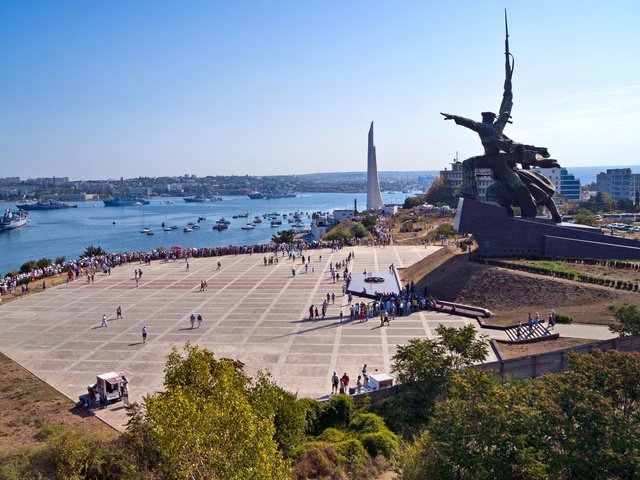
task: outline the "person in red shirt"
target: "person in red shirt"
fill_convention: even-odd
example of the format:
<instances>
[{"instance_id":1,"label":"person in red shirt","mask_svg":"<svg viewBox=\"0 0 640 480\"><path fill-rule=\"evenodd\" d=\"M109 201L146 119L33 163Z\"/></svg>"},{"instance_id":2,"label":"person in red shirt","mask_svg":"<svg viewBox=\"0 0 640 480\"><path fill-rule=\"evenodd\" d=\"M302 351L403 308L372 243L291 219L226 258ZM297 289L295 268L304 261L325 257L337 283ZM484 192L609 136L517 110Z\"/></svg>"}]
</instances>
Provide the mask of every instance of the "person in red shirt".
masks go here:
<instances>
[{"instance_id":1,"label":"person in red shirt","mask_svg":"<svg viewBox=\"0 0 640 480\"><path fill-rule=\"evenodd\" d=\"M341 378L342 389L344 390L344 393L349 394L349 377L346 372L345 372L343 376Z\"/></svg>"}]
</instances>

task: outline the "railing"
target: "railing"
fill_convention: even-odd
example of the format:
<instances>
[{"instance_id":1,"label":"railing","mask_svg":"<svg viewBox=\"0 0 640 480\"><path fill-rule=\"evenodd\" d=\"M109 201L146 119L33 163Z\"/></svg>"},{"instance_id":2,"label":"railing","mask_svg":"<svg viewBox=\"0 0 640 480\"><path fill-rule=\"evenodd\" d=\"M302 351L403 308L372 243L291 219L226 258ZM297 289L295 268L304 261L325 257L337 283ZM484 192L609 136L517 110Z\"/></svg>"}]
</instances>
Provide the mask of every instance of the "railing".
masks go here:
<instances>
[{"instance_id":1,"label":"railing","mask_svg":"<svg viewBox=\"0 0 640 480\"><path fill-rule=\"evenodd\" d=\"M542 375L545 373L558 373L566 370L568 365L567 356L568 352L587 353L597 349L604 351L613 349L616 350L632 352L640 351L640 336L632 336L628 337L621 337L573 347L551 352L505 360L501 360L480 365L473 367L485 370L492 370L498 372L502 381L509 375L519 378L534 378Z\"/></svg>"}]
</instances>

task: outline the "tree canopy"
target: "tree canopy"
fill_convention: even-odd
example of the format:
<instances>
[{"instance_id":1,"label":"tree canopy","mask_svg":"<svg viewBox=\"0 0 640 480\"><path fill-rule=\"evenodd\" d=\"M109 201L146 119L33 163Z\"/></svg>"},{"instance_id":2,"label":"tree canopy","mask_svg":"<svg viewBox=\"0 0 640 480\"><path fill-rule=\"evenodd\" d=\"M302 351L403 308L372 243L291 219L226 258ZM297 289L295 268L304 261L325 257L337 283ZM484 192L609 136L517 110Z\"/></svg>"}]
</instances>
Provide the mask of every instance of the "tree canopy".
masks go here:
<instances>
[{"instance_id":1,"label":"tree canopy","mask_svg":"<svg viewBox=\"0 0 640 480\"><path fill-rule=\"evenodd\" d=\"M251 394L255 386L242 371L242 363L227 359L216 360L213 352L186 344L183 356L175 347L169 356L165 370L165 392L145 397L144 406L137 405L131 410L127 436L142 458L151 462L154 470L162 472L166 478L181 479L233 479L242 478L267 479L288 479L289 465L275 439L276 431L274 424L275 409L266 408L264 398L259 406L252 403L258 396ZM258 383L260 391L276 387L264 376Z\"/></svg>"},{"instance_id":2,"label":"tree canopy","mask_svg":"<svg viewBox=\"0 0 640 480\"><path fill-rule=\"evenodd\" d=\"M403 480L423 479L427 471L430 478L494 479L499 478L589 478L593 479L632 478L640 471L640 444L638 408L640 385L636 380L640 374L640 354L614 351L596 352L584 355L570 354L570 369L567 373L547 375L540 379L501 384L490 373L477 370L469 370L453 375L446 397L437 402L429 425L402 459Z\"/></svg>"},{"instance_id":3,"label":"tree canopy","mask_svg":"<svg viewBox=\"0 0 640 480\"><path fill-rule=\"evenodd\" d=\"M457 199L451 191L452 190L445 185L444 177L439 176L433 183L425 195L425 201L434 205L448 205L452 207L456 206Z\"/></svg>"},{"instance_id":4,"label":"tree canopy","mask_svg":"<svg viewBox=\"0 0 640 480\"><path fill-rule=\"evenodd\" d=\"M610 330L620 336L640 335L640 311L636 305L628 304L623 304L625 305L617 306L613 305L609 307L609 311L613 314L618 323L610 325Z\"/></svg>"}]
</instances>

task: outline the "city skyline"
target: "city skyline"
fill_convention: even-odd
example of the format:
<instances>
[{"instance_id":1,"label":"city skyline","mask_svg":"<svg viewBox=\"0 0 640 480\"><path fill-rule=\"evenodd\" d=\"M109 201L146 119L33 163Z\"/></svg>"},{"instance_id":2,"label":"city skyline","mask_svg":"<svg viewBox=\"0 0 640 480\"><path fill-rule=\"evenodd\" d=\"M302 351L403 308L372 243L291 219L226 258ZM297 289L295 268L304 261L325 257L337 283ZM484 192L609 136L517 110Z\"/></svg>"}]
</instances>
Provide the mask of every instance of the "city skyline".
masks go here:
<instances>
[{"instance_id":1,"label":"city skyline","mask_svg":"<svg viewBox=\"0 0 640 480\"><path fill-rule=\"evenodd\" d=\"M160 4L149 2L100 4L4 2L0 6L0 59L4 67L0 75L0 148L1 176L51 176L59 173L81 179L183 175L281 175L336 171L365 171L367 143L362 140L372 118L376 121L379 170L435 171L444 168L458 151L461 159L480 153L476 135L441 121L440 110L479 120L481 111L498 109L502 91L504 40L502 9L508 8L511 50L515 57L513 123L504 132L516 141L547 147L563 167L637 164L637 126L640 121L640 40L633 34L640 7L635 1L618 2L614 8L594 1L575 4L498 2L433 4L415 1L396 4L377 2L305 4L278 2L250 4L185 2Z\"/></svg>"}]
</instances>

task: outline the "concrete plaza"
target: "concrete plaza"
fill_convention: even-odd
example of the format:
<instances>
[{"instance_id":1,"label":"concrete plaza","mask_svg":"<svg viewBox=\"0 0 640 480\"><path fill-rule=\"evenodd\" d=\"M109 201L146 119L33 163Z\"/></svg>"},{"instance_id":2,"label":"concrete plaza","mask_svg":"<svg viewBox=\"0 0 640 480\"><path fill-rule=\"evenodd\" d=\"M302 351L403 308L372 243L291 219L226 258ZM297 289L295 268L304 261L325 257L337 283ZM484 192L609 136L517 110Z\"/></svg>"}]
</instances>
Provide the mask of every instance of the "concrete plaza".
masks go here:
<instances>
[{"instance_id":1,"label":"concrete plaza","mask_svg":"<svg viewBox=\"0 0 640 480\"><path fill-rule=\"evenodd\" d=\"M91 286L81 279L0 306L0 350L75 401L95 380L96 374L112 371L129 372L131 401L139 400L143 395L162 389L164 361L174 344L179 348L187 342L212 350L217 357L235 358L245 363L247 372L252 374L261 369L270 371L280 386L301 396L320 397L330 393L330 376L335 370L340 376L346 371L354 382L366 362L369 371L391 372L391 359L397 347L412 338L432 338L439 323L460 327L474 320L431 312L420 312L391 321L391 326L380 328L378 319L365 323L349 322L347 299L341 295L341 283L332 282L328 262L342 261L352 249L356 256L350 267L353 272L384 270L392 263L398 267L406 267L436 251L440 247L392 246L387 248L359 247L332 252L328 249L308 251L311 261L307 274L299 259L295 264L282 256L278 265L264 265L262 254L190 259L188 271L185 262L165 263L155 261L149 266L134 263L113 269L111 275L98 274ZM328 292L336 295L335 305L330 305L325 319L308 321L308 311L311 304L320 307ZM120 429L125 419L124 410L118 406L99 411L98 415ZM201 328L190 329L190 313L201 314L204 320ZM141 267L143 275L138 288L134 279L134 271ZM141 329L144 324L149 328L147 343L142 344ZM100 327L102 314L108 315L108 327ZM200 280L207 280L208 291L200 292ZM116 319L117 306L122 306L123 319ZM338 322L341 307L345 314L345 322ZM496 360L491 351L488 361ZM216 270L218 260L223 266Z\"/></svg>"}]
</instances>

